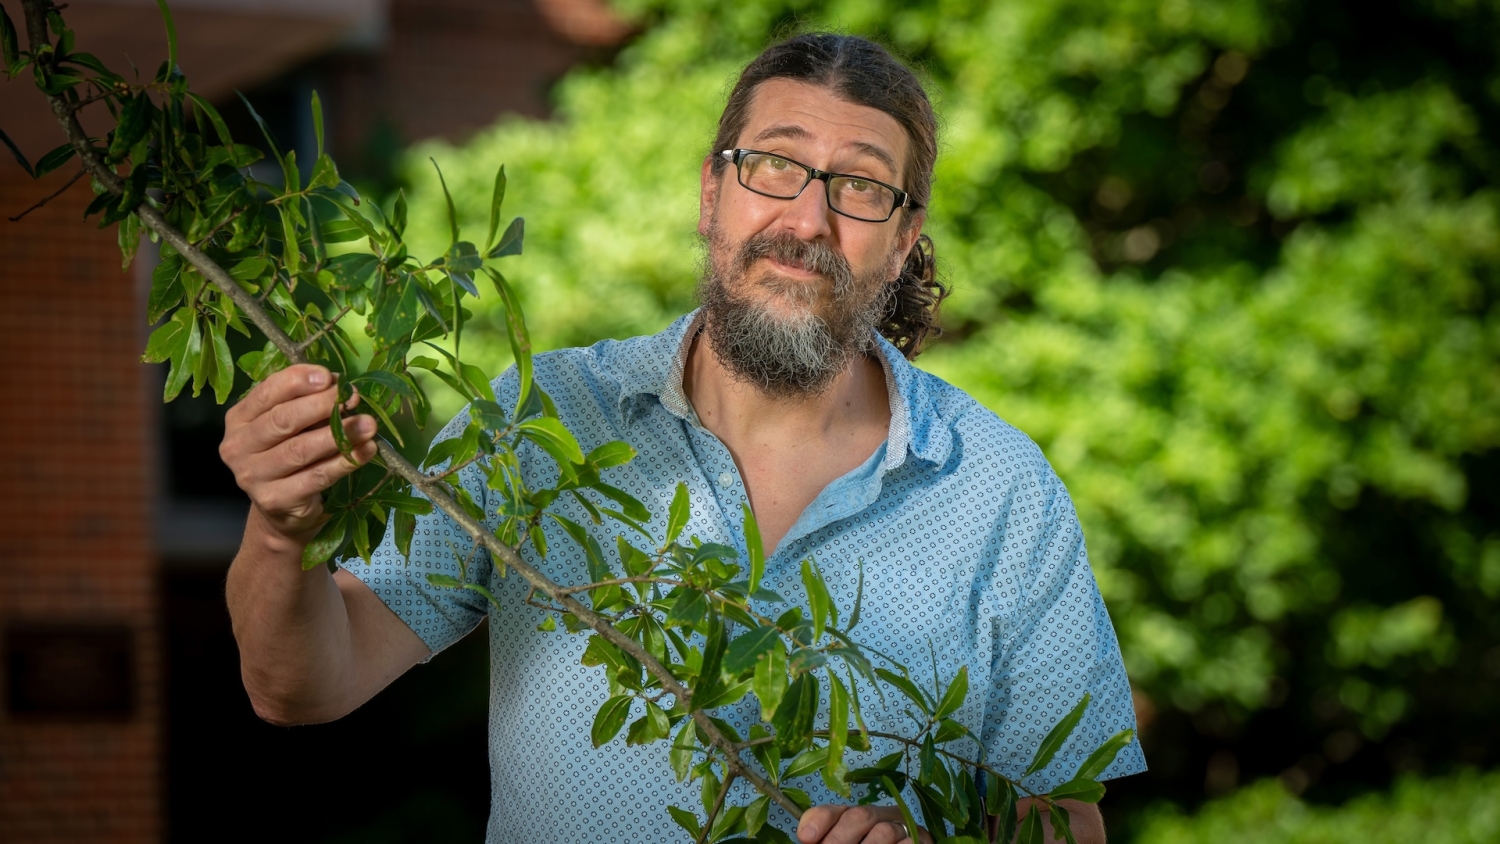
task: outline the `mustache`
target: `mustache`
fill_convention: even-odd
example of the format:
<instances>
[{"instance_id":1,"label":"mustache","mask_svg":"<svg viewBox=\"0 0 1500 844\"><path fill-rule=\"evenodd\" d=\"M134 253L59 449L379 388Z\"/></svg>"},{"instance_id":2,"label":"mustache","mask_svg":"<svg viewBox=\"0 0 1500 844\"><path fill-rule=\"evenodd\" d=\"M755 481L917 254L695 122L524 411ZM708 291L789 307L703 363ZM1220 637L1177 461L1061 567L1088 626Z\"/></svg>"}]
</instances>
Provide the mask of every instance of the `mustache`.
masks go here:
<instances>
[{"instance_id":1,"label":"mustache","mask_svg":"<svg viewBox=\"0 0 1500 844\"><path fill-rule=\"evenodd\" d=\"M845 257L832 247L821 241L805 241L788 232L762 232L748 238L741 246L736 256L736 262L741 273L746 271L757 261L763 258L769 258L783 264L817 274L835 283L836 289L844 290L854 282L852 269Z\"/></svg>"}]
</instances>

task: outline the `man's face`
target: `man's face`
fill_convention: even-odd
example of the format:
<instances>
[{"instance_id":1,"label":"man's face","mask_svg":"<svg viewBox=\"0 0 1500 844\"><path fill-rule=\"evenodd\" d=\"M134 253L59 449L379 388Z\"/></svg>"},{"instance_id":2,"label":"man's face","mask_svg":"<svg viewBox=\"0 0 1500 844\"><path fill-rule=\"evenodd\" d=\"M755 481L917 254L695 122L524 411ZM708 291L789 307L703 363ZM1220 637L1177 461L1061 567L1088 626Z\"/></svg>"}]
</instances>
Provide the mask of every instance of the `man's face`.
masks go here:
<instances>
[{"instance_id":1,"label":"man's face","mask_svg":"<svg viewBox=\"0 0 1500 844\"><path fill-rule=\"evenodd\" d=\"M699 231L708 241L709 263L701 291L715 351L735 373L773 395L787 396L819 392L846 366L851 356L867 348L893 282L920 229L920 223L903 227L901 213L880 224L839 216L828 207L823 181L811 182L795 200L764 197L740 186L733 165L715 178L711 158L703 167ZM846 102L827 89L791 80L773 79L757 87L738 147L776 153L821 170L864 176L902 187L909 140L899 123L883 111Z\"/></svg>"}]
</instances>

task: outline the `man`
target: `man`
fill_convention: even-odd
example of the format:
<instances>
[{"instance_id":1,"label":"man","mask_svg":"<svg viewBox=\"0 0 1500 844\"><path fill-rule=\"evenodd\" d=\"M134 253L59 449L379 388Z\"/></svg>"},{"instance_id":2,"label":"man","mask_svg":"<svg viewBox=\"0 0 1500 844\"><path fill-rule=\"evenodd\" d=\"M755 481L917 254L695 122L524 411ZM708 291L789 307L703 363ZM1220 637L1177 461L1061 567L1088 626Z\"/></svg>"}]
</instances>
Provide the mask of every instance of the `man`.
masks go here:
<instances>
[{"instance_id":1,"label":"man","mask_svg":"<svg viewBox=\"0 0 1500 844\"><path fill-rule=\"evenodd\" d=\"M1117 644L1094 583L1070 500L1034 444L959 391L911 367L943 292L933 279L931 244L920 236L936 152L936 119L917 79L879 47L854 37L809 34L771 48L747 68L732 93L701 173L700 229L709 251L700 309L658 335L538 356L535 372L586 449L617 438L631 442L641 455L607 479L643 499L662 519L676 482L687 481L695 502L688 533L744 549L740 503L753 507L768 555L766 584L794 595L799 560L815 556L832 584L835 601L849 607L861 560L867 575L860 639L911 666L948 678L967 665L973 694L958 716L985 744L986 759L1019 775L1043 735L1087 690L1095 700L1074 741L1029 785L1044 789L1064 782L1094 745L1135 722ZM324 426L336 396L326 370L300 365L269 378L230 412L221 453L254 503L227 588L247 689L261 717L282 724L329 721L354 709L408 668L459 638L489 613L491 641L492 841L661 841L674 835L664 806L696 801L667 775L665 746L588 748L588 723L607 692L597 671L577 666L583 638L536 632L537 614L521 605L524 583L474 567L505 608L493 611L469 591L431 587L427 572L459 573L451 549L470 547L467 538L440 513L420 521L409 567L386 541L371 567L356 561L335 573L300 570L299 554L322 520L320 492L349 470ZM802 842L892 844L906 838L893 807L845 807L816 783L808 787L819 804L796 827ZM587 582L581 556L560 540L541 566L560 582ZM1095 805L1070 804L1079 841L1103 842L1102 821ZM373 420L361 415L345 422L360 463L373 456ZM1134 742L1105 774L1116 777L1145 769ZM866 720L899 731L901 717L866 698ZM548 458L523 452L523 470L547 476ZM502 402L516 394L510 374L495 381ZM453 436L466 421L462 414L439 437ZM471 492L482 502L484 485L470 476Z\"/></svg>"}]
</instances>

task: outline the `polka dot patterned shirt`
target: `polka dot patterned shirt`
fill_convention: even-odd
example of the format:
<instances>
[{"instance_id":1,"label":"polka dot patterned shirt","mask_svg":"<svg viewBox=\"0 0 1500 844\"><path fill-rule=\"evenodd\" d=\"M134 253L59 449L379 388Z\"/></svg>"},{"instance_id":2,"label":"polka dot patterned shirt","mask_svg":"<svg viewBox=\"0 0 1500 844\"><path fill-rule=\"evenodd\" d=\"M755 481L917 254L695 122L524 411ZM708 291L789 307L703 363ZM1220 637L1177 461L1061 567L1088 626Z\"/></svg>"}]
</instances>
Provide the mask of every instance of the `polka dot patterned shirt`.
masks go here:
<instances>
[{"instance_id":1,"label":"polka dot patterned shirt","mask_svg":"<svg viewBox=\"0 0 1500 844\"><path fill-rule=\"evenodd\" d=\"M1019 777L1048 730L1089 691L1093 701L1078 730L1049 766L1025 782L1036 790L1066 782L1091 750L1116 731L1135 726L1130 691L1113 629L1090 569L1075 510L1065 489L1033 442L956 388L913 367L883 338L878 344L892 404L889 438L864 464L829 485L804 512L767 562L765 584L791 600L803 600L799 562L815 557L845 618L853 606L861 561L865 575L861 619L852 638L905 664L929 688L967 666L971 692L956 717L979 738L990 764ZM590 746L590 724L609 692L601 670L579 665L587 636L536 630L543 613L522 603L527 586L519 576L498 577L487 564L470 566L470 576L494 592L501 607L495 610L473 591L429 586L427 573L459 574L458 556L467 555L473 543L446 515L420 517L408 565L387 536L369 566L357 559L345 562L436 654L488 617L491 660L489 745L493 798L487 841L499 842L661 842L683 837L665 810L669 804L699 809L697 790L675 782L667 762L667 742L627 748L622 735L598 750ZM605 471L604 480L639 497L653 512L652 535L663 536L669 503L678 482L687 482L693 507L686 534L746 550L741 521L746 489L727 447L700 425L681 388L685 355L698 324L692 313L659 334L538 355L534 373L586 451L606 442L625 439L639 451L632 463ZM545 561L526 546L527 560L564 585L588 582L585 556L554 524ZM896 694L879 695L861 681L860 696L870 730L911 732ZM553 483L557 468L543 452L523 448L521 460L534 485ZM1108 779L1146 770L1140 745L1133 741L1104 774ZM559 511L594 530L602 547L614 548L615 524L594 525L570 500ZM759 715L752 696L722 713L744 733ZM840 802L815 775L790 783L809 792L815 802ZM495 505L477 472L465 471L461 480L493 516ZM512 369L494 382L502 407L513 404L518 386ZM850 753L851 770L895 750L878 740L869 754ZM792 833L796 822L773 804L770 821ZM438 438L457 436L469 419L464 412ZM742 780L734 797L750 795Z\"/></svg>"}]
</instances>

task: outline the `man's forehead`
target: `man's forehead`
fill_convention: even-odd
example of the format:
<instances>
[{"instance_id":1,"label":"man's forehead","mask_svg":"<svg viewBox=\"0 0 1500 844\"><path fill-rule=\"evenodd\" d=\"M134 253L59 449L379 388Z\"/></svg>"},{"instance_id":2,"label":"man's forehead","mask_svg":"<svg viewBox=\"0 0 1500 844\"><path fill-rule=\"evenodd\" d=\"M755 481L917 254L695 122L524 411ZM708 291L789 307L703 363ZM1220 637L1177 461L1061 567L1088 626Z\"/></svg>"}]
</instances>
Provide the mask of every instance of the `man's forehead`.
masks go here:
<instances>
[{"instance_id":1,"label":"man's forehead","mask_svg":"<svg viewBox=\"0 0 1500 844\"><path fill-rule=\"evenodd\" d=\"M908 141L905 130L892 116L878 109L847 101L828 88L790 79L770 79L758 86L752 100L742 138L744 143L759 144L780 140L827 145L830 151L846 152L870 157L882 163L894 174L901 173L900 163L907 153Z\"/></svg>"}]
</instances>

